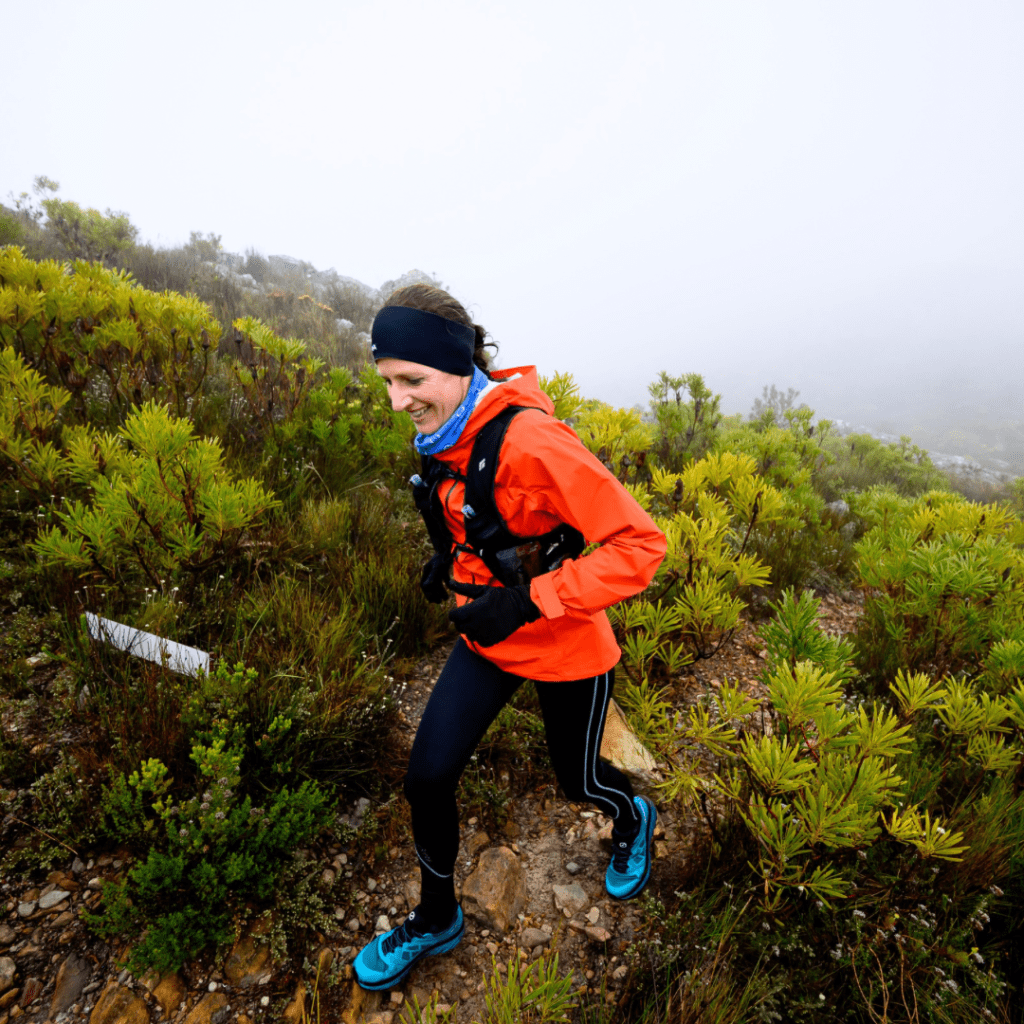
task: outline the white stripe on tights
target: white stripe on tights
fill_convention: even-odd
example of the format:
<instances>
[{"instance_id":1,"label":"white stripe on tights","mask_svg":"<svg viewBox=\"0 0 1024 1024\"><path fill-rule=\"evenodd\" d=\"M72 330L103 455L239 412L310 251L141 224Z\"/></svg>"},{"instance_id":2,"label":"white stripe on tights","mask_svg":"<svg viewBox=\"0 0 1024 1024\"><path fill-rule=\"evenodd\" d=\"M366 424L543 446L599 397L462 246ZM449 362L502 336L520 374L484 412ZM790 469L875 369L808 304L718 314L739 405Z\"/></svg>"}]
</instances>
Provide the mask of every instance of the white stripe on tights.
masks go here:
<instances>
[{"instance_id":1,"label":"white stripe on tights","mask_svg":"<svg viewBox=\"0 0 1024 1024\"><path fill-rule=\"evenodd\" d=\"M438 878L445 879L452 877L453 873L445 875L439 873L426 861L416 845L414 845L418 859L423 867L424 867Z\"/></svg>"},{"instance_id":2,"label":"white stripe on tights","mask_svg":"<svg viewBox=\"0 0 1024 1024\"><path fill-rule=\"evenodd\" d=\"M616 818L619 808L617 804L609 798L595 793L588 789L588 774L592 780L595 787L604 791L619 794L630 809L635 823L637 818L633 803L624 792L600 784L596 775L597 744L601 731L600 725L595 736L594 751L591 756L591 737L593 729L597 702L598 676L594 676L595 684L588 724L585 748L585 760L583 780L584 793L594 801L605 800L612 804L613 812L613 818ZM601 702L602 707L606 709L608 685L608 672L604 676L604 695Z\"/></svg>"}]
</instances>

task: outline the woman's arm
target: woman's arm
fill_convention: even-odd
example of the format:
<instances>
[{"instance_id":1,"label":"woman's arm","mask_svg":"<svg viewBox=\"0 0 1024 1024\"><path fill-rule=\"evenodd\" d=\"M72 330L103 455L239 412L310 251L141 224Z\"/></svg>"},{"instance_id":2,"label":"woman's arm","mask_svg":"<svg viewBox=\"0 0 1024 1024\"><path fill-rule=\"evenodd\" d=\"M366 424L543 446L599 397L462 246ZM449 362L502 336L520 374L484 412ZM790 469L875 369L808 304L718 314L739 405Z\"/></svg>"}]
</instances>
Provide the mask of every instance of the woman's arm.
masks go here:
<instances>
[{"instance_id":1,"label":"woman's arm","mask_svg":"<svg viewBox=\"0 0 1024 1024\"><path fill-rule=\"evenodd\" d=\"M549 417L526 412L519 414L509 426L499 460L496 494L512 513L505 521L518 534L541 533L552 526L551 518L579 529L588 543L599 542L600 548L531 581L530 596L546 618L556 618L571 610L592 614L642 591L653 578L668 549L663 532L616 478L587 448L568 425Z\"/></svg>"}]
</instances>

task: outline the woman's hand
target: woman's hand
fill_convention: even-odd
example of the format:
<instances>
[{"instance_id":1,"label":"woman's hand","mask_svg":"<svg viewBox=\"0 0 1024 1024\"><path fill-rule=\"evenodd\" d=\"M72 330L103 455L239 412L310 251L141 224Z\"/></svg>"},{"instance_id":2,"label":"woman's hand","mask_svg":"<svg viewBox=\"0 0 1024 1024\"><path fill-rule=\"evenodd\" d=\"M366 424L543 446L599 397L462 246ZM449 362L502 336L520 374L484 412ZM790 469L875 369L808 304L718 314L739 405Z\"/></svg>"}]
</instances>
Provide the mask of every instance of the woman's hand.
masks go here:
<instances>
[{"instance_id":1,"label":"woman's hand","mask_svg":"<svg viewBox=\"0 0 1024 1024\"><path fill-rule=\"evenodd\" d=\"M506 639L523 625L537 620L542 614L530 598L528 587L524 585L513 587L475 585L451 581L446 585L454 592L474 599L468 603L449 612L449 617L459 631L470 640L483 647L490 647Z\"/></svg>"},{"instance_id":2,"label":"woman's hand","mask_svg":"<svg viewBox=\"0 0 1024 1024\"><path fill-rule=\"evenodd\" d=\"M428 601L435 603L442 603L448 600L448 594L445 586L448 574L448 560L438 553L433 556L428 562L424 564L421 576L421 588Z\"/></svg>"}]
</instances>

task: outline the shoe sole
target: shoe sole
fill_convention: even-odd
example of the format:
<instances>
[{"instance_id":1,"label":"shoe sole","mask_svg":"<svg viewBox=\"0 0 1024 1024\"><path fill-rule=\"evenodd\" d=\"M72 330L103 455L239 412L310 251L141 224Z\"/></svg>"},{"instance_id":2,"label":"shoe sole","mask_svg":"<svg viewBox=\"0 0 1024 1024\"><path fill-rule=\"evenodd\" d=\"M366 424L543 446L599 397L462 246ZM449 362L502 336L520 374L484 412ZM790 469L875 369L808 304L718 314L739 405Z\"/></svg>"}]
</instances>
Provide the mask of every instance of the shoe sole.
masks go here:
<instances>
[{"instance_id":1,"label":"shoe sole","mask_svg":"<svg viewBox=\"0 0 1024 1024\"><path fill-rule=\"evenodd\" d=\"M377 991L395 987L403 981L417 963L426 957L444 954L455 948L462 939L465 929L465 920L463 920L462 926L457 934L438 946L425 950L419 954L398 974L393 977L383 981L373 982L363 982L356 973L356 980L360 987L369 991Z\"/></svg>"},{"instance_id":2,"label":"shoe sole","mask_svg":"<svg viewBox=\"0 0 1024 1024\"><path fill-rule=\"evenodd\" d=\"M606 889L612 898L622 901L631 899L638 895L647 885L651 871L653 847L653 833L655 828L657 816L657 808L645 797L640 797L648 810L647 835L647 850L645 870L643 877L632 890L627 893L619 895L612 893Z\"/></svg>"}]
</instances>

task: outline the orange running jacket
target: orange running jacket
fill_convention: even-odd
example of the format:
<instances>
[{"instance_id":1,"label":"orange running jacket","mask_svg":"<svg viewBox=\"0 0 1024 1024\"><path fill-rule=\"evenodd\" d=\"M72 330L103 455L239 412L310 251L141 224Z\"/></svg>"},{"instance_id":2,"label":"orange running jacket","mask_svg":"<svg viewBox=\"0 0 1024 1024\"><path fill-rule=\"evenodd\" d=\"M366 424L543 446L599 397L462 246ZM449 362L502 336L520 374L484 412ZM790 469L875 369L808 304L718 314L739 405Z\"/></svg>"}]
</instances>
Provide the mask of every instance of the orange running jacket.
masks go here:
<instances>
[{"instance_id":1,"label":"orange running jacket","mask_svg":"<svg viewBox=\"0 0 1024 1024\"><path fill-rule=\"evenodd\" d=\"M651 581L667 550L666 538L648 514L566 424L554 418L554 403L539 387L535 366L491 371L496 382L486 386L454 447L433 456L465 475L472 446L482 426L508 405L537 406L545 412L529 409L516 415L508 426L501 446L495 484L495 505L512 534L523 537L540 536L563 522L578 529L588 543L599 542L599 548L531 581L530 596L543 615L492 647L481 647L465 638L472 649L505 671L538 681L570 681L604 673L619 661L620 651L604 609L643 590ZM438 487L446 520L455 542L466 543L463 520L464 484L447 479ZM457 581L500 586L480 557L457 550L452 574ZM456 594L458 606L470 599Z\"/></svg>"}]
</instances>

